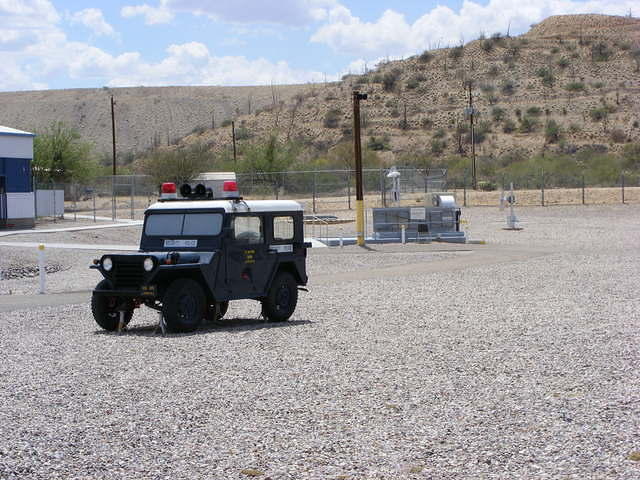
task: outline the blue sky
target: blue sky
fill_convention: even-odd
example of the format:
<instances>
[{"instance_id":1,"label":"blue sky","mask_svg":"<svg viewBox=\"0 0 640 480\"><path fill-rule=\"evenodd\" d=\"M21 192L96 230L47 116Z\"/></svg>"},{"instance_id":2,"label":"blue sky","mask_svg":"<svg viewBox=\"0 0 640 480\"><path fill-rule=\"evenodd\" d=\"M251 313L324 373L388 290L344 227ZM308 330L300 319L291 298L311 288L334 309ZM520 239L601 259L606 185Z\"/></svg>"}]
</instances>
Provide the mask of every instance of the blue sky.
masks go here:
<instances>
[{"instance_id":1,"label":"blue sky","mask_svg":"<svg viewBox=\"0 0 640 480\"><path fill-rule=\"evenodd\" d=\"M335 79L348 72L361 72L366 64L371 67L384 58L398 58L416 54L427 48L450 45L476 38L480 32L505 32L509 24L513 33L522 33L532 24L554 14L579 13L626 14L636 6L636 0L533 0L518 3L511 0L440 1L326 0L130 0L103 2L95 0L0 0L0 57L3 67L0 83L0 91L60 88L154 85L237 85L297 83Z\"/></svg>"}]
</instances>

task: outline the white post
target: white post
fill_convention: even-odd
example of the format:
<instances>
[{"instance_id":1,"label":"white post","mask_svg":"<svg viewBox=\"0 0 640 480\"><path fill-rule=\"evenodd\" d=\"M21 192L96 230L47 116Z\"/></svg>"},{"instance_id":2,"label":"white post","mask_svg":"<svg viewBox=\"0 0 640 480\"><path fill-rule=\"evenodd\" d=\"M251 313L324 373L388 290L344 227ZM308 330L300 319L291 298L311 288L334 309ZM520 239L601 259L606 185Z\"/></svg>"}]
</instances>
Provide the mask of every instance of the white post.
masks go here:
<instances>
[{"instance_id":1,"label":"white post","mask_svg":"<svg viewBox=\"0 0 640 480\"><path fill-rule=\"evenodd\" d=\"M343 228L340 228L340 233L339 244L340 248L343 248L344 244L343 233Z\"/></svg>"},{"instance_id":2,"label":"white post","mask_svg":"<svg viewBox=\"0 0 640 480\"><path fill-rule=\"evenodd\" d=\"M401 240L402 244L406 244L406 225L402 224L401 227Z\"/></svg>"},{"instance_id":3,"label":"white post","mask_svg":"<svg viewBox=\"0 0 640 480\"><path fill-rule=\"evenodd\" d=\"M46 290L46 272L45 249L45 245L41 243L38 247L39 274L39 294L45 294Z\"/></svg>"}]
</instances>

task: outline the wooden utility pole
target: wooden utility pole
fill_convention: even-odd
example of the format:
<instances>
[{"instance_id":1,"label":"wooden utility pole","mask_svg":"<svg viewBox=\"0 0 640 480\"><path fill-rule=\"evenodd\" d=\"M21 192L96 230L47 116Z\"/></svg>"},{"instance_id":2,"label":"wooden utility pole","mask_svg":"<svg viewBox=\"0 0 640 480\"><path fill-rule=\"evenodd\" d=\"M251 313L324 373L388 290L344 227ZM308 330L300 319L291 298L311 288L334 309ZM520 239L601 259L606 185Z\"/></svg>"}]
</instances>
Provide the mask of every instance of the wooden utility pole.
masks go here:
<instances>
[{"instance_id":1,"label":"wooden utility pole","mask_svg":"<svg viewBox=\"0 0 640 480\"><path fill-rule=\"evenodd\" d=\"M471 141L472 163L472 181L473 189L477 191L477 177L476 162L475 141L474 118L473 98L472 91L472 82L470 81L468 86L469 88L469 106L470 128Z\"/></svg>"},{"instance_id":2,"label":"wooden utility pole","mask_svg":"<svg viewBox=\"0 0 640 480\"><path fill-rule=\"evenodd\" d=\"M231 122L232 130L232 135L233 151L233 155L234 163L236 163L237 159L236 141L235 128L235 122L233 121Z\"/></svg>"},{"instance_id":3,"label":"wooden utility pole","mask_svg":"<svg viewBox=\"0 0 640 480\"><path fill-rule=\"evenodd\" d=\"M111 109L112 131L112 152L113 156L112 161L113 176L116 176L116 141L115 120L115 116L114 109L115 103L114 98L112 95L110 99Z\"/></svg>"},{"instance_id":4,"label":"wooden utility pole","mask_svg":"<svg viewBox=\"0 0 640 480\"><path fill-rule=\"evenodd\" d=\"M365 246L364 217L363 184L362 171L361 131L360 118L360 101L368 98L367 94L362 94L357 90L353 92L353 117L354 125L353 129L354 135L354 158L356 182L356 227L357 245L361 246Z\"/></svg>"}]
</instances>

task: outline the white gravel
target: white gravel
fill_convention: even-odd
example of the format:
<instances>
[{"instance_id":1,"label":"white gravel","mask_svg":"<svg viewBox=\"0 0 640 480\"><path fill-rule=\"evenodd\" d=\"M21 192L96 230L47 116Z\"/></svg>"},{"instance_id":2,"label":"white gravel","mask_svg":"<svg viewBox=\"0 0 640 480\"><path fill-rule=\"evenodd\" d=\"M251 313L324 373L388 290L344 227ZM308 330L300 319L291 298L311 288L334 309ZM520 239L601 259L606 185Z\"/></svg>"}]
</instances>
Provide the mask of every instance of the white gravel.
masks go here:
<instances>
[{"instance_id":1,"label":"white gravel","mask_svg":"<svg viewBox=\"0 0 640 480\"><path fill-rule=\"evenodd\" d=\"M154 336L155 315L149 311L137 312L128 334L102 334L93 323L87 304L0 314L0 380L0 479L94 478L247 479L252 473L263 479L366 479L375 478L640 479L640 463L627 458L640 448L640 355L638 351L640 311L640 211L639 207L525 208L517 213L528 222L522 232L500 231L502 214L490 209L466 210L474 236L486 239L496 254L494 263L442 273L412 273L416 263L453 261L461 254L434 252L430 246L408 248L407 274L372 279L371 268L385 268L402 259L397 247L385 246L374 252L325 250L310 253L310 269L319 279L302 298L292 321L278 326L257 321L258 305L247 301L233 303L225 327L208 327L193 335ZM538 255L515 262L502 262L501 248L535 249ZM362 271L360 281L341 282L339 271Z\"/></svg>"}]
</instances>

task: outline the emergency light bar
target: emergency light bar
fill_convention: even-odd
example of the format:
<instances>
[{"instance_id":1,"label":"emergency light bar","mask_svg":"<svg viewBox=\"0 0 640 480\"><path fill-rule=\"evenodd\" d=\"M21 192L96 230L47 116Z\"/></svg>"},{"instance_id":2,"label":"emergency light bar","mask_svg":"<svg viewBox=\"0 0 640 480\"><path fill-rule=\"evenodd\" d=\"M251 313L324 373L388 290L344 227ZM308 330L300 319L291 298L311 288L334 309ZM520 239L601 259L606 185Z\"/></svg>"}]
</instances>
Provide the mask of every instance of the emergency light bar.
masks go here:
<instances>
[{"instance_id":1,"label":"emergency light bar","mask_svg":"<svg viewBox=\"0 0 640 480\"><path fill-rule=\"evenodd\" d=\"M232 180L228 180L223 182L223 198L239 198L239 194L238 189L237 182Z\"/></svg>"}]
</instances>

